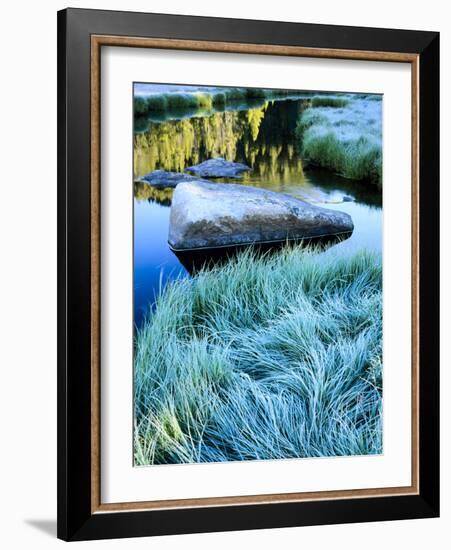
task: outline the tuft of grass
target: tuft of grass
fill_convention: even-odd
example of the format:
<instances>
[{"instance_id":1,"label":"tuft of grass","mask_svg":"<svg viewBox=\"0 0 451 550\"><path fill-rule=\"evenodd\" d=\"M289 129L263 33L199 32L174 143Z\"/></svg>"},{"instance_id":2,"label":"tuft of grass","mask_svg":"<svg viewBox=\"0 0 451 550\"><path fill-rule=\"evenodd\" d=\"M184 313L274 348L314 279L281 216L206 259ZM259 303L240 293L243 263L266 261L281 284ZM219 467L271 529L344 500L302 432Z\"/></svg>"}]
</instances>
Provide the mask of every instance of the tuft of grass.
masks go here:
<instances>
[{"instance_id":1,"label":"tuft of grass","mask_svg":"<svg viewBox=\"0 0 451 550\"><path fill-rule=\"evenodd\" d=\"M382 277L380 256L361 252L342 258L331 250L322 254L318 249L287 246L278 252L261 256L248 249L224 265L200 270L190 279L179 279L168 284L157 299L156 307L136 336L134 367L135 387L135 431L134 456L136 465L207 462L378 454L382 452Z\"/></svg>"},{"instance_id":2,"label":"tuft of grass","mask_svg":"<svg viewBox=\"0 0 451 550\"><path fill-rule=\"evenodd\" d=\"M223 92L219 92L214 94L212 98L212 102L213 106L218 107L224 107L226 103L226 94Z\"/></svg>"},{"instance_id":3,"label":"tuft of grass","mask_svg":"<svg viewBox=\"0 0 451 550\"><path fill-rule=\"evenodd\" d=\"M236 102L245 101L247 96L246 93L246 89L244 88L230 88L224 90L225 98L226 98L226 102Z\"/></svg>"},{"instance_id":4,"label":"tuft of grass","mask_svg":"<svg viewBox=\"0 0 451 550\"><path fill-rule=\"evenodd\" d=\"M166 95L167 109L176 110L191 109L199 107L199 98L195 94L183 93L168 93Z\"/></svg>"},{"instance_id":5,"label":"tuft of grass","mask_svg":"<svg viewBox=\"0 0 451 550\"><path fill-rule=\"evenodd\" d=\"M195 95L197 103L197 106L201 109L207 110L211 110L213 106L213 97L210 93L205 93L197 92Z\"/></svg>"},{"instance_id":6,"label":"tuft of grass","mask_svg":"<svg viewBox=\"0 0 451 550\"><path fill-rule=\"evenodd\" d=\"M329 169L342 176L356 180L366 180L380 186L382 181L382 104L380 100L375 100L360 96L354 98L350 95L346 100L337 97L333 100L347 101L345 106L324 106L330 103L332 98L322 97L317 99L322 101L323 106L310 107L303 111L298 122L296 131L301 154L306 161L317 166Z\"/></svg>"},{"instance_id":7,"label":"tuft of grass","mask_svg":"<svg viewBox=\"0 0 451 550\"><path fill-rule=\"evenodd\" d=\"M145 115L148 111L148 103L146 99L138 96L135 96L133 102L134 108L134 112L135 116L140 116Z\"/></svg>"},{"instance_id":8,"label":"tuft of grass","mask_svg":"<svg viewBox=\"0 0 451 550\"><path fill-rule=\"evenodd\" d=\"M246 98L251 99L264 99L268 97L269 95L270 90L267 90L259 88L245 88Z\"/></svg>"},{"instance_id":9,"label":"tuft of grass","mask_svg":"<svg viewBox=\"0 0 451 550\"><path fill-rule=\"evenodd\" d=\"M341 97L329 96L314 96L311 100L311 105L313 108L318 107L344 107L349 104L349 100L345 98Z\"/></svg>"},{"instance_id":10,"label":"tuft of grass","mask_svg":"<svg viewBox=\"0 0 451 550\"><path fill-rule=\"evenodd\" d=\"M147 108L148 111L163 111L167 110L169 106L168 99L165 95L156 95L146 98Z\"/></svg>"}]
</instances>

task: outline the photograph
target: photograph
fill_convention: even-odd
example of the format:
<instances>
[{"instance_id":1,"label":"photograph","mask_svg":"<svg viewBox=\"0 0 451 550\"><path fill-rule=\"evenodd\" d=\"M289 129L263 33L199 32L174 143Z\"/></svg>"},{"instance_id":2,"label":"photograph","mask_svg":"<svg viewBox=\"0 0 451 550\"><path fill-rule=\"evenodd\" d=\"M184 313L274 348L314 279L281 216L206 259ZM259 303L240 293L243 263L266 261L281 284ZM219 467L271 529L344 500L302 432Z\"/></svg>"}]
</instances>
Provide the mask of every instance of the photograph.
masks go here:
<instances>
[{"instance_id":1,"label":"photograph","mask_svg":"<svg viewBox=\"0 0 451 550\"><path fill-rule=\"evenodd\" d=\"M133 82L133 90L133 230L133 306L134 466L231 462L235 461L334 458L383 454L383 290L382 286L383 94L330 90L299 90L213 86L176 83Z\"/></svg>"},{"instance_id":2,"label":"photograph","mask_svg":"<svg viewBox=\"0 0 451 550\"><path fill-rule=\"evenodd\" d=\"M302 533L316 545L318 528L340 524L346 548L353 539L351 523L380 522L395 524L440 516L440 156L440 33L430 17L416 17L405 10L385 21L378 9L368 16L330 4L337 17L316 5L317 17L276 11L271 19L245 6L215 16L210 5L188 15L184 5L175 13L70 8L58 10L57 27L57 276L57 538L67 541L155 537L258 530L280 534L284 528L311 527ZM42 246L13 248L32 266ZM396 539L384 528L372 540L379 546ZM13 85L14 94L30 88Z\"/></svg>"}]
</instances>

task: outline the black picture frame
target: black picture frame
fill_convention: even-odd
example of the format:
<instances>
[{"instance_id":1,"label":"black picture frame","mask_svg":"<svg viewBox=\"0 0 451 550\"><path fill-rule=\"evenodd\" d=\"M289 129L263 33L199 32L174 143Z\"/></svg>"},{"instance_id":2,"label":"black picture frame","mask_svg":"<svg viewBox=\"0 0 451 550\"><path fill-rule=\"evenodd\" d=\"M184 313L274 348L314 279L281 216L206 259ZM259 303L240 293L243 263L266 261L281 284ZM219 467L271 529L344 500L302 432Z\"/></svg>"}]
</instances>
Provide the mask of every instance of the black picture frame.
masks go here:
<instances>
[{"instance_id":1,"label":"black picture frame","mask_svg":"<svg viewBox=\"0 0 451 550\"><path fill-rule=\"evenodd\" d=\"M327 524L438 517L439 513L439 33L431 32L337 26L77 9L58 11L58 537L65 540L80 540ZM349 51L394 52L418 55L419 83L418 155L419 169L419 265L419 490L417 495L388 496L295 502L96 513L92 511L91 368L92 337L91 310L91 35L101 35L292 46Z\"/></svg>"}]
</instances>

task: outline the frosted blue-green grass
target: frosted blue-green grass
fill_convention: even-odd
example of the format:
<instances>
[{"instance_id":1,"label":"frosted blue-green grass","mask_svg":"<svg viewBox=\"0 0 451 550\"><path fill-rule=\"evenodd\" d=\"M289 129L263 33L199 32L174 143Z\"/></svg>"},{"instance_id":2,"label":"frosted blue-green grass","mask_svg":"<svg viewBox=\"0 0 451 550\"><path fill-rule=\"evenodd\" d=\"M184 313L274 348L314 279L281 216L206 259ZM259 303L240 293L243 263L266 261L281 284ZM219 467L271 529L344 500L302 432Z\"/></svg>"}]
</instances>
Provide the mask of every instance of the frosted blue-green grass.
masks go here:
<instances>
[{"instance_id":1,"label":"frosted blue-green grass","mask_svg":"<svg viewBox=\"0 0 451 550\"><path fill-rule=\"evenodd\" d=\"M381 96L374 95L350 94L345 96L335 97L323 97L313 98L311 106L303 111L297 126L297 132L301 156L313 165L329 169L342 176L356 180L367 180L380 186L382 178L382 103Z\"/></svg>"},{"instance_id":2,"label":"frosted blue-green grass","mask_svg":"<svg viewBox=\"0 0 451 550\"><path fill-rule=\"evenodd\" d=\"M314 248L286 247L277 253L258 256L249 249L222 266L202 270L191 278L172 281L160 293L154 310L136 335L135 364L135 429L134 452L136 465L207 462L378 454L382 452L382 278L380 255L361 252L342 258L331 250L325 255Z\"/></svg>"}]
</instances>

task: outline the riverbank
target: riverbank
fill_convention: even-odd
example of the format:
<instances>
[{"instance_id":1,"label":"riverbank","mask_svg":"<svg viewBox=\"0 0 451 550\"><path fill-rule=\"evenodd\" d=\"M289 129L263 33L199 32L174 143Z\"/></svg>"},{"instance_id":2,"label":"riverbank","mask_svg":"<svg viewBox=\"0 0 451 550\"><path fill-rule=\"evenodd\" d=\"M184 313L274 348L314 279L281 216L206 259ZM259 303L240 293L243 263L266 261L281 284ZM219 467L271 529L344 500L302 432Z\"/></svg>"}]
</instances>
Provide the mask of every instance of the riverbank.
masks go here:
<instances>
[{"instance_id":1,"label":"riverbank","mask_svg":"<svg viewBox=\"0 0 451 550\"><path fill-rule=\"evenodd\" d=\"M382 96L375 95L350 94L346 97L332 98L319 98L301 113L296 130L300 154L306 165L311 165L327 169L339 175L350 179L369 182L380 187L382 183Z\"/></svg>"},{"instance_id":2,"label":"riverbank","mask_svg":"<svg viewBox=\"0 0 451 550\"><path fill-rule=\"evenodd\" d=\"M223 110L231 103L235 109L238 104L245 104L249 102L259 102L259 107L266 101L271 101L290 98L295 99L303 99L315 107L324 106L345 107L349 102L349 94L341 93L317 92L257 88L231 87L206 87L167 85L151 88L144 86L135 85L134 104L134 117L140 117L152 114L164 113L168 111L176 111L176 112L197 110L202 111Z\"/></svg>"},{"instance_id":3,"label":"riverbank","mask_svg":"<svg viewBox=\"0 0 451 550\"><path fill-rule=\"evenodd\" d=\"M290 92L281 90L274 91L257 88L212 88L205 91L198 90L194 91L179 91L169 90L147 95L135 95L134 100L134 116L141 116L146 115L152 112L163 112L173 110L189 110L193 109L208 110L215 108L219 109L224 108L227 103L245 102L251 100L263 100L271 98L288 96Z\"/></svg>"},{"instance_id":4,"label":"riverbank","mask_svg":"<svg viewBox=\"0 0 451 550\"><path fill-rule=\"evenodd\" d=\"M361 252L346 257L298 247L286 247L278 253L257 258L250 249L221 267L199 272L193 278L170 281L157 299L155 310L137 332L135 356L135 464L140 465L166 463L214 462L219 461L378 454L382 452L381 413L382 389L381 339L382 331L382 276L380 255Z\"/></svg>"}]
</instances>

